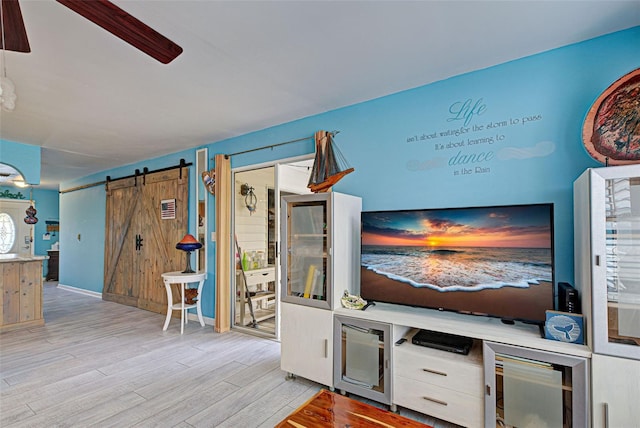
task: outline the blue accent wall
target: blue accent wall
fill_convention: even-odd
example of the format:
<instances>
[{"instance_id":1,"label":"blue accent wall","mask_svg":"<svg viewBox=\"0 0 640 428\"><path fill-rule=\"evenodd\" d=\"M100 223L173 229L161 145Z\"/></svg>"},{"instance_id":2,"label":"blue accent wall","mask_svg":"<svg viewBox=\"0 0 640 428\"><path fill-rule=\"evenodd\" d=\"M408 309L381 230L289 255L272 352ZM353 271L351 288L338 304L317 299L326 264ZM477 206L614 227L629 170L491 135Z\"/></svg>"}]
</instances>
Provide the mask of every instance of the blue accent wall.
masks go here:
<instances>
[{"instance_id":1,"label":"blue accent wall","mask_svg":"<svg viewBox=\"0 0 640 428\"><path fill-rule=\"evenodd\" d=\"M363 197L363 210L481 206L552 202L555 206L556 281L566 281L573 284L573 182L586 168L601 166L588 155L581 142L582 124L586 113L599 94L621 76L640 66L640 26L632 29L442 81L433 84L311 117L289 124L211 145L210 152L231 152L282 141L305 134L310 135L317 129L340 130L335 140L342 152L356 171L346 177L333 188L338 191ZM232 166L236 167L289 155L294 150L284 145L280 157L268 150L261 159L258 153L234 157ZM270 137L279 131L281 138Z\"/></svg>"},{"instance_id":2,"label":"blue accent wall","mask_svg":"<svg viewBox=\"0 0 640 428\"><path fill-rule=\"evenodd\" d=\"M57 190L50 190L33 188L33 198L37 212L36 216L39 220L34 229L34 253L38 255L47 255L47 251L50 250L52 245L60 240L60 232L49 232L49 240L45 240L44 236L47 232L47 226L46 221L59 221L59 194ZM44 273L47 274L46 263Z\"/></svg>"},{"instance_id":3,"label":"blue accent wall","mask_svg":"<svg viewBox=\"0 0 640 428\"><path fill-rule=\"evenodd\" d=\"M101 293L103 286L104 264L105 210L106 202L104 186L97 186L74 192L60 194L60 217L61 227L60 250L59 283L66 285Z\"/></svg>"},{"instance_id":4,"label":"blue accent wall","mask_svg":"<svg viewBox=\"0 0 640 428\"><path fill-rule=\"evenodd\" d=\"M630 29L373 100L320 114L208 145L210 158L217 153L232 153L313 135L318 130L340 130L334 141L355 170L336 185L333 190L362 197L364 210L482 206L552 202L555 206L555 249L556 281L574 283L573 264L573 182L586 168L601 166L588 155L581 142L582 124L588 110L597 97L618 78L640 66L640 26ZM64 230L61 251L61 283L100 292L102 288L104 231L104 191L99 189L74 192L61 197L61 220ZM312 153L314 149L311 140L232 157L232 168ZM173 165L179 157L194 161L194 149L176 155L155 159L123 169L113 170L72 183L65 183L62 189L101 179L106 175L128 175L136 168ZM214 317L214 244L209 244L209 274L203 299L203 315ZM209 207L209 230L213 231L215 197ZM81 232L91 237L82 243L67 242ZM195 209L191 185L190 206Z\"/></svg>"}]
</instances>

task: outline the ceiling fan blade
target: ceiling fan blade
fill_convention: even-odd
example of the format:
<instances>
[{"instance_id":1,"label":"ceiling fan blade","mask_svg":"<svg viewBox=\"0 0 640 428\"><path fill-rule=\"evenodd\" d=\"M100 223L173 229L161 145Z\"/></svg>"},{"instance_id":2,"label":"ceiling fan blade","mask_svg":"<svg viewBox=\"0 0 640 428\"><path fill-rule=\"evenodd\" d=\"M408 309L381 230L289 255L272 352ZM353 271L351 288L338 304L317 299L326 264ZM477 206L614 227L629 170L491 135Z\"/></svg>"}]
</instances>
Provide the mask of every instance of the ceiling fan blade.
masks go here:
<instances>
[{"instance_id":1,"label":"ceiling fan blade","mask_svg":"<svg viewBox=\"0 0 640 428\"><path fill-rule=\"evenodd\" d=\"M181 54L183 50L180 46L173 42L111 2L106 0L56 0L61 4L67 7L111 33L162 63L167 64Z\"/></svg>"},{"instance_id":2,"label":"ceiling fan blade","mask_svg":"<svg viewBox=\"0 0 640 428\"><path fill-rule=\"evenodd\" d=\"M2 15L2 22L3 34L0 34L0 49L4 46L4 50L27 53L31 52L30 46L28 40L24 22L18 0L1 0L0 4Z\"/></svg>"}]
</instances>

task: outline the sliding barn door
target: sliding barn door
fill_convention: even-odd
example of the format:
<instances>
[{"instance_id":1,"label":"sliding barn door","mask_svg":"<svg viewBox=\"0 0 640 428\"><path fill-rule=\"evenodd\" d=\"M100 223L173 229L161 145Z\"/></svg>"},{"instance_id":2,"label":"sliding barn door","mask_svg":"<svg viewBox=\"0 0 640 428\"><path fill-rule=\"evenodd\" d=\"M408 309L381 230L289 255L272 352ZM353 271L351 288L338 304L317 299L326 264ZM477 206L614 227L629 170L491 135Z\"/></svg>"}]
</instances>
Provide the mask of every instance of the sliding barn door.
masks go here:
<instances>
[{"instance_id":1,"label":"sliding barn door","mask_svg":"<svg viewBox=\"0 0 640 428\"><path fill-rule=\"evenodd\" d=\"M105 261L105 276L103 290L103 299L113 301L131 306L137 306L139 290L134 274L137 269L137 264L135 236L138 232L137 218L139 218L138 201L141 191L135 179L131 178L109 183L106 199Z\"/></svg>"},{"instance_id":2,"label":"sliding barn door","mask_svg":"<svg viewBox=\"0 0 640 428\"><path fill-rule=\"evenodd\" d=\"M166 294L161 276L163 272L183 270L185 263L185 253L175 248L176 243L180 241L187 231L188 225L188 168L181 168L125 179L109 183L106 205L105 268L103 299L162 313L166 311Z\"/></svg>"}]
</instances>

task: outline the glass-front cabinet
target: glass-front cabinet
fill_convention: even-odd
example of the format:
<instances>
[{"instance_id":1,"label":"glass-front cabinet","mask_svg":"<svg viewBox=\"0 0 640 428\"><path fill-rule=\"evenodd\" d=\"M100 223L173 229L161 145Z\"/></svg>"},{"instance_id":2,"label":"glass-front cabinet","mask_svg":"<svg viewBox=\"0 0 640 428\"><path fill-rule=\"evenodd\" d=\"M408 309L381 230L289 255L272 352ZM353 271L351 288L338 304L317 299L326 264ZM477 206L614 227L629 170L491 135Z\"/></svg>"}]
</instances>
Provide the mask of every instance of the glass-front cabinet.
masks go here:
<instances>
[{"instance_id":1,"label":"glass-front cabinet","mask_svg":"<svg viewBox=\"0 0 640 428\"><path fill-rule=\"evenodd\" d=\"M334 384L335 388L387 404L391 404L391 356L390 346L391 326L388 324L336 315L334 329Z\"/></svg>"},{"instance_id":2,"label":"glass-front cabinet","mask_svg":"<svg viewBox=\"0 0 640 428\"><path fill-rule=\"evenodd\" d=\"M485 426L508 427L588 427L588 362L585 358L484 341L483 346L486 391L485 404Z\"/></svg>"},{"instance_id":3,"label":"glass-front cabinet","mask_svg":"<svg viewBox=\"0 0 640 428\"><path fill-rule=\"evenodd\" d=\"M345 290L354 290L359 284L360 224L361 198L332 192L316 194L287 196L283 198L281 213L283 217L281 222L283 246L281 253L281 263L283 279L282 301L333 310Z\"/></svg>"},{"instance_id":4,"label":"glass-front cabinet","mask_svg":"<svg viewBox=\"0 0 640 428\"><path fill-rule=\"evenodd\" d=\"M586 305L585 316L591 317L588 330L589 344L595 353L640 360L640 165L588 169L576 182L574 195L576 223L576 280L583 293L583 301Z\"/></svg>"},{"instance_id":5,"label":"glass-front cabinet","mask_svg":"<svg viewBox=\"0 0 640 428\"><path fill-rule=\"evenodd\" d=\"M640 164L588 169L574 182L574 244L576 285L581 290L583 310L586 322L587 344L592 350L591 383L592 387L591 406L591 420L593 428L638 426L640 418L640 407L637 403L640 395Z\"/></svg>"},{"instance_id":6,"label":"glass-front cabinet","mask_svg":"<svg viewBox=\"0 0 640 428\"><path fill-rule=\"evenodd\" d=\"M298 303L324 308L330 308L331 295L327 285L327 275L329 266L328 260L330 245L328 234L330 205L331 201L327 198L310 200L306 198L291 201L292 197L285 198L287 205L287 218L283 223L285 230L286 244L286 251L283 257L286 261L285 268L286 287L283 288L283 301Z\"/></svg>"},{"instance_id":7,"label":"glass-front cabinet","mask_svg":"<svg viewBox=\"0 0 640 428\"><path fill-rule=\"evenodd\" d=\"M640 351L640 174L636 177L605 179L605 213L606 223L605 230L606 252L605 261L606 295L601 296L602 301L606 301L606 310L602 308L603 316L606 311L607 328L601 330L602 337L596 338L603 342L633 347Z\"/></svg>"}]
</instances>

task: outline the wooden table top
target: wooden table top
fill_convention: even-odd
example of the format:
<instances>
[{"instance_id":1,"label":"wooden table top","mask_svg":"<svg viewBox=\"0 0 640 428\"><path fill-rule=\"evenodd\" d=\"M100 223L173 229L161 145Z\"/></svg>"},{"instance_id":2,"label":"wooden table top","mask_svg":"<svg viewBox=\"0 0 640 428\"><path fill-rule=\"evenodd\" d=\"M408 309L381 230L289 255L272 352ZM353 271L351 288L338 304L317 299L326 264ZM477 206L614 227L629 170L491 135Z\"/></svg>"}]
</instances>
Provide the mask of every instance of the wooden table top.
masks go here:
<instances>
[{"instance_id":1,"label":"wooden table top","mask_svg":"<svg viewBox=\"0 0 640 428\"><path fill-rule=\"evenodd\" d=\"M394 413L341 395L327 390L322 390L278 424L276 428L310 428L314 427L367 428L375 427L388 428L406 427L411 428L433 428L429 426Z\"/></svg>"}]
</instances>

